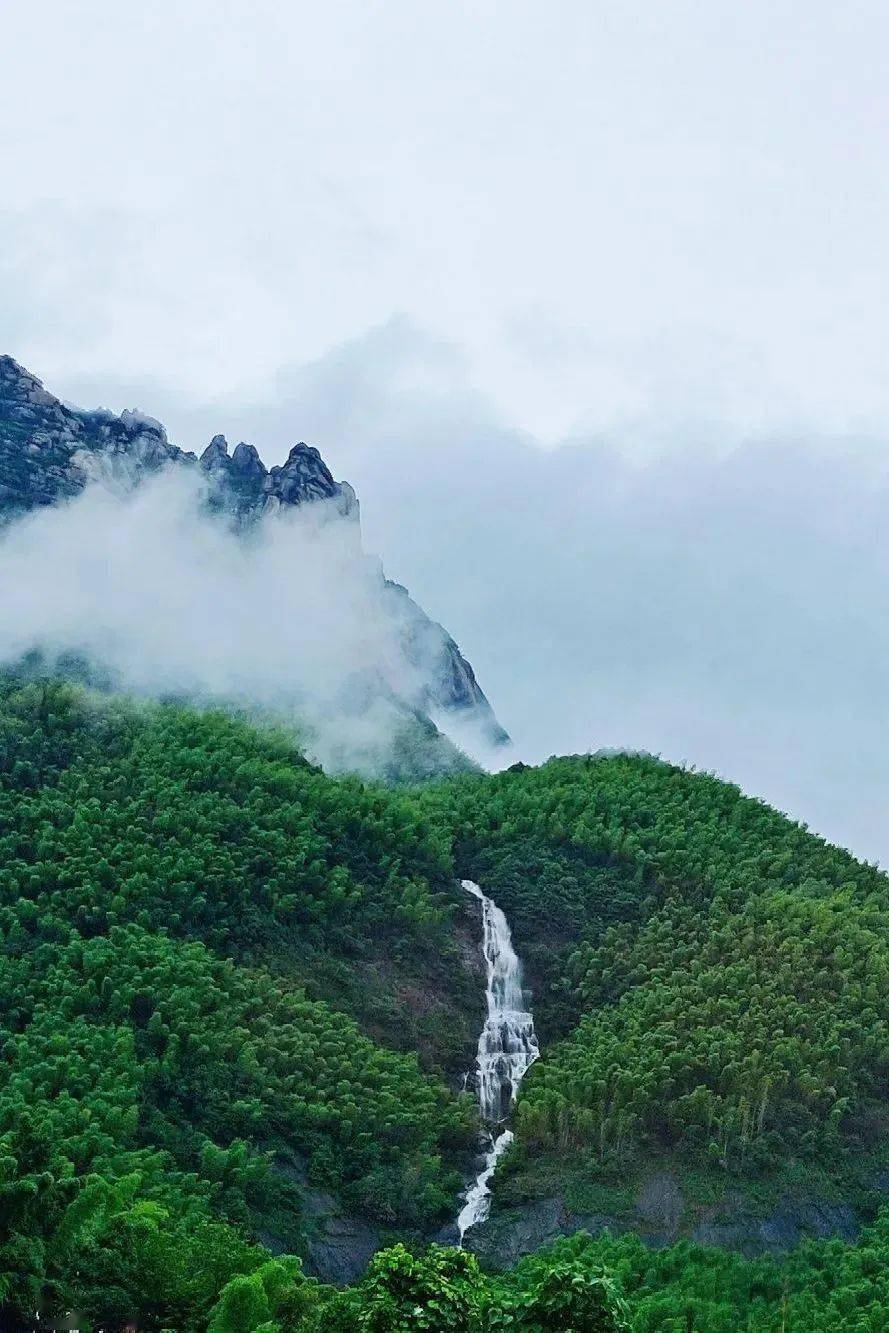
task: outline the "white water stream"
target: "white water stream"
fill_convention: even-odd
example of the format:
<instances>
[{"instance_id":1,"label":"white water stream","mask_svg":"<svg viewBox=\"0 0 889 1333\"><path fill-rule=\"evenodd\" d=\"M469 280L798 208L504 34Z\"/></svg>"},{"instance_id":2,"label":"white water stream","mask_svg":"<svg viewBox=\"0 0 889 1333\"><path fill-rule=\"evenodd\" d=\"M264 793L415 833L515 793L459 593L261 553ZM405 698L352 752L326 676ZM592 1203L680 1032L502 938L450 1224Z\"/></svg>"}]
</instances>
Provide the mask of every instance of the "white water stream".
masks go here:
<instances>
[{"instance_id":1,"label":"white water stream","mask_svg":"<svg viewBox=\"0 0 889 1333\"><path fill-rule=\"evenodd\" d=\"M486 1125L487 1145L483 1167L467 1192L457 1220L460 1244L469 1229L487 1218L490 1208L490 1181L499 1159L513 1140L513 1133L507 1128L499 1129L509 1114L522 1078L539 1054L531 1013L525 1010L520 962L513 948L508 923L502 910L471 881L463 880L462 887L481 901L483 920L483 951L487 967L487 1016L478 1041L475 1081L482 1117Z\"/></svg>"}]
</instances>

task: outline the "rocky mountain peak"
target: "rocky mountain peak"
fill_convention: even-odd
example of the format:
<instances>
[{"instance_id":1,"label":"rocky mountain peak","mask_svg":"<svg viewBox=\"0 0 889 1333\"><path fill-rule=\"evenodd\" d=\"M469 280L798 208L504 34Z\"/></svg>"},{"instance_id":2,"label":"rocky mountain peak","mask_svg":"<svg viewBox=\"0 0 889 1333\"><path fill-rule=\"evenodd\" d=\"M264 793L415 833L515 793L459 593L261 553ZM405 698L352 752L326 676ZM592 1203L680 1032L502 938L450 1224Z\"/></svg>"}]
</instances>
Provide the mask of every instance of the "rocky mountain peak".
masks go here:
<instances>
[{"instance_id":1,"label":"rocky mountain peak","mask_svg":"<svg viewBox=\"0 0 889 1333\"><path fill-rule=\"evenodd\" d=\"M135 436L143 433L154 434L165 442L167 441L166 431L162 424L156 419L134 409L126 409L120 414L119 421L121 426L129 434Z\"/></svg>"},{"instance_id":2,"label":"rocky mountain peak","mask_svg":"<svg viewBox=\"0 0 889 1333\"><path fill-rule=\"evenodd\" d=\"M231 458L232 467L238 472L252 477L263 478L267 475L267 470L261 459L255 446L247 444L242 441L236 447Z\"/></svg>"},{"instance_id":3,"label":"rocky mountain peak","mask_svg":"<svg viewBox=\"0 0 889 1333\"><path fill-rule=\"evenodd\" d=\"M11 424L12 428L32 436L31 442L39 445L45 442L40 431L49 430L62 431L74 438L78 435L77 423L68 420L69 415L58 400L44 388L41 381L8 355L2 355L0 359L0 412Z\"/></svg>"},{"instance_id":4,"label":"rocky mountain peak","mask_svg":"<svg viewBox=\"0 0 889 1333\"><path fill-rule=\"evenodd\" d=\"M269 472L266 487L268 495L284 506L320 500L331 500L343 516L358 517L358 504L354 491L348 483L336 482L317 449L300 441L291 449L285 464L273 467Z\"/></svg>"},{"instance_id":5,"label":"rocky mountain peak","mask_svg":"<svg viewBox=\"0 0 889 1333\"><path fill-rule=\"evenodd\" d=\"M349 483L336 480L316 447L300 442L292 447L285 463L267 470L254 446L240 442L231 456L224 435L215 435L199 458L170 443L162 423L138 410L127 410L119 415L103 410L84 411L65 405L45 389L43 383L10 356L0 356L0 527L25 512L71 500L92 481L111 483L116 490L135 488L149 475L170 467L198 469L206 484L208 509L241 531L287 508L327 503L332 513L355 522L356 553L360 556L359 504ZM472 714L489 742L508 739L498 724L468 662L445 630L426 615L401 586L383 580L383 597L408 659L425 685L421 697L410 700L410 707Z\"/></svg>"},{"instance_id":6,"label":"rocky mountain peak","mask_svg":"<svg viewBox=\"0 0 889 1333\"><path fill-rule=\"evenodd\" d=\"M48 394L40 381L10 356L6 354L0 356L0 384L5 397L21 401L48 402L52 401L52 395Z\"/></svg>"},{"instance_id":7,"label":"rocky mountain peak","mask_svg":"<svg viewBox=\"0 0 889 1333\"><path fill-rule=\"evenodd\" d=\"M232 461L229 456L227 440L224 435L216 434L199 457L200 467L209 472L226 472L230 466Z\"/></svg>"}]
</instances>

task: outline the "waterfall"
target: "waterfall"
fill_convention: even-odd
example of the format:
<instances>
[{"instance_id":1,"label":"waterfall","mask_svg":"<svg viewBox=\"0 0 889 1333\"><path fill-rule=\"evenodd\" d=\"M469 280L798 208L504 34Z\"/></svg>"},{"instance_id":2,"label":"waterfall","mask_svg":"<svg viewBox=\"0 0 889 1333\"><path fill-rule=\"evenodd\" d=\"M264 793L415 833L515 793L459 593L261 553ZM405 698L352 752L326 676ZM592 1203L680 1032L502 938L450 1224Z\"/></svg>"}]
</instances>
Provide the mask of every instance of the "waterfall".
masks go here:
<instances>
[{"instance_id":1,"label":"waterfall","mask_svg":"<svg viewBox=\"0 0 889 1333\"><path fill-rule=\"evenodd\" d=\"M513 947L508 923L502 910L471 881L463 880L462 887L482 902L483 950L487 968L487 1015L478 1041L475 1081L487 1142L483 1168L467 1191L457 1221L461 1246L466 1231L487 1218L490 1208L490 1181L499 1159L513 1140L512 1131L501 1127L512 1107L522 1078L539 1054L532 1016L524 1007L521 966Z\"/></svg>"}]
</instances>

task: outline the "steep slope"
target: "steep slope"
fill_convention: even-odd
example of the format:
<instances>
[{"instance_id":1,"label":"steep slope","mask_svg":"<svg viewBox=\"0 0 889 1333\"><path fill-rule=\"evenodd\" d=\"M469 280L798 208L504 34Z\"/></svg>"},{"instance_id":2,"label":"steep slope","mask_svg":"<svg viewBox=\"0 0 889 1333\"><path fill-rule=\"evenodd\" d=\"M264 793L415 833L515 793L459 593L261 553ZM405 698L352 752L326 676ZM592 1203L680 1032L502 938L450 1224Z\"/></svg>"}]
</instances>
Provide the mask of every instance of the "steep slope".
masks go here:
<instances>
[{"instance_id":1,"label":"steep slope","mask_svg":"<svg viewBox=\"0 0 889 1333\"><path fill-rule=\"evenodd\" d=\"M501 1263L575 1228L633 1232L660 1245L687 1235L751 1253L786 1250L807 1233L853 1237L881 1199L887 1097L887 878L721 781L642 757L576 758L401 791L328 777L303 759L291 739L222 713L98 697L61 682L5 676L0 690L0 1317L16 1330L35 1308L87 1307L102 1326L202 1329L222 1288L235 1306L261 1271L272 1285L262 1300L284 1330L346 1329L378 1301L430 1302L430 1329L453 1327L452 1306L515 1327L551 1293L598 1301L604 1264L621 1283L634 1327L782 1328L790 1310L807 1328L873 1327L860 1312L879 1306L885 1222L847 1247L838 1242L752 1263L683 1244L648 1258L636 1237L572 1241L500 1278L484 1280L468 1258L440 1251L421 1261L392 1250L347 1297L304 1283L288 1265L268 1268L269 1251L296 1250L326 1274L354 1278L388 1233L417 1240L453 1218L479 1129L474 1100L455 1091L472 1058L483 1014L478 923L457 874L482 881L508 914L517 951L531 966L542 1053L524 1080L514 1121L518 1141L495 1177L495 1214L469 1240L477 1252Z\"/></svg>"},{"instance_id":2,"label":"steep slope","mask_svg":"<svg viewBox=\"0 0 889 1333\"><path fill-rule=\"evenodd\" d=\"M304 761L288 738L257 731L225 715L110 703L52 681L26 684L7 677L0 688L0 1033L4 1053L0 1081L0 1273L28 1236L38 1286L67 1263L56 1229L89 1199L157 1205L188 1235L213 1217L245 1227L276 1248L314 1250L322 1264L355 1262L324 1237L325 1216L340 1213L366 1246L376 1227L434 1228L450 1215L474 1139L476 1115L471 1099L451 1092L474 1047L480 986L464 959L475 930L438 851L403 798L349 779L337 783Z\"/></svg>"},{"instance_id":3,"label":"steep slope","mask_svg":"<svg viewBox=\"0 0 889 1333\"><path fill-rule=\"evenodd\" d=\"M0 356L0 525L28 512L72 500L92 481L120 491L131 488L164 469L184 469L202 480L207 506L243 534L278 513L309 504L323 505L331 516L356 524L356 547L360 547L358 502L349 483L336 481L315 447L296 443L284 464L267 470L254 447L241 442L230 455L224 436L216 435L199 458L170 443L160 423L140 412L123 412L119 417L104 411L80 411L64 405L9 356ZM380 576L384 604L417 684L410 698L399 701L406 715L435 713L473 727L483 744L500 745L508 740L467 662L450 635L411 599L404 588Z\"/></svg>"},{"instance_id":4,"label":"steep slope","mask_svg":"<svg viewBox=\"0 0 889 1333\"><path fill-rule=\"evenodd\" d=\"M484 884L508 915L532 984L542 1056L524 1081L516 1116L517 1145L498 1180L499 1218L474 1238L480 1249L510 1255L576 1225L630 1227L662 1242L686 1233L755 1251L785 1247L805 1233L853 1234L860 1220L872 1215L888 1178L884 1167L889 1085L889 882L885 876L720 780L644 757L554 759L542 767L440 784L420 797L429 819L449 826L457 871Z\"/></svg>"}]
</instances>

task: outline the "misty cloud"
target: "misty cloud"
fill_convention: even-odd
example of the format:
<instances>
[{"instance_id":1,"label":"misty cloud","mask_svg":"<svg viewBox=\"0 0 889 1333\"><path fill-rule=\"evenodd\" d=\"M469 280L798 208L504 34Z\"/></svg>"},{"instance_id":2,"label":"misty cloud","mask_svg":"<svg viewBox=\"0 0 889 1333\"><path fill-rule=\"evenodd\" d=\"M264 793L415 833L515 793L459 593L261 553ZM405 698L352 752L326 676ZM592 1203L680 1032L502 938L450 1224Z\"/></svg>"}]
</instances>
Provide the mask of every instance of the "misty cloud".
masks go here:
<instances>
[{"instance_id":1,"label":"misty cloud","mask_svg":"<svg viewBox=\"0 0 889 1333\"><path fill-rule=\"evenodd\" d=\"M887 582L889 567L887 440L877 437L819 436L810 430L744 438L733 425L663 410L603 437L576 440L549 451L502 419L474 388L462 351L397 320L313 363L279 375L279 394L267 404L215 404L173 414L185 442L195 444L218 423L282 452L297 435L312 439L361 497L365 539L408 584L416 598L454 633L524 759L607 746L645 749L720 773L864 855L889 860L889 773L884 740L889 722Z\"/></svg>"},{"instance_id":2,"label":"misty cloud","mask_svg":"<svg viewBox=\"0 0 889 1333\"><path fill-rule=\"evenodd\" d=\"M712 398L711 367L729 371L739 383L713 405L749 424L790 422L805 412L829 424L889 420L889 378L886 374L887 86L882 57L889 34L889 10L878 0L847 6L810 0L801 23L798 6L757 0L639 6L562 0L555 23L535 0L458 5L442 0L413 3L227 6L223 23L212 0L180 0L175 24L163 7L109 6L105 0L35 0L5 7L0 90L2 179L8 184L0 211L0 321L19 337L4 344L73 399L78 376L139 375L204 398L233 386L242 401L267 391L278 364L315 358L396 312L465 346L475 377L500 412L551 444L566 434L603 429L679 392Z\"/></svg>"},{"instance_id":3,"label":"misty cloud","mask_svg":"<svg viewBox=\"0 0 889 1333\"><path fill-rule=\"evenodd\" d=\"M380 764L404 715L396 702L421 698L422 680L403 654L397 625L385 603L380 563L362 554L357 527L323 502L276 515L245 537L236 538L221 520L205 515L199 478L172 469L127 492L94 482L80 497L61 507L39 511L13 524L0 539L0 660L15 660L36 647L52 658L74 653L104 666L125 689L149 695L184 694L268 709L298 722L312 752L327 764L371 769Z\"/></svg>"},{"instance_id":4,"label":"misty cloud","mask_svg":"<svg viewBox=\"0 0 889 1333\"><path fill-rule=\"evenodd\" d=\"M199 448L219 429L254 442L272 463L299 437L313 441L362 498L365 542L456 637L524 756L621 744L716 769L863 853L889 861L887 732L887 334L886 5L784 7L762 1L620 7L566 0L555 23L538 3L410 6L258 6L220 16L211 0L183 0L176 25L162 9L38 0L6 14L0 104L17 131L0 142L2 179L13 184L0 214L0 342L75 402L139 407L165 421L177 443ZM152 672L169 653L211 686L236 686L246 670L271 691L297 637L298 562L254 553L244 570L178 532L131 576L134 611L103 633L137 674L153 614L166 615L172 642L145 646ZM0 578L31 630L47 629L53 606L72 635L85 606L102 617L102 597L74 587L77 570L117 597L126 582L104 569L97 538L69 514L54 538L37 526ZM329 609L331 644L300 659L337 679L337 656L369 647ZM17 602L32 556L47 596L43 616ZM82 533L94 553L90 568L63 569ZM237 589L282 622L231 605ZM122 544L130 518L107 519ZM231 612L213 624L210 600ZM368 651L388 663L386 643Z\"/></svg>"}]
</instances>

